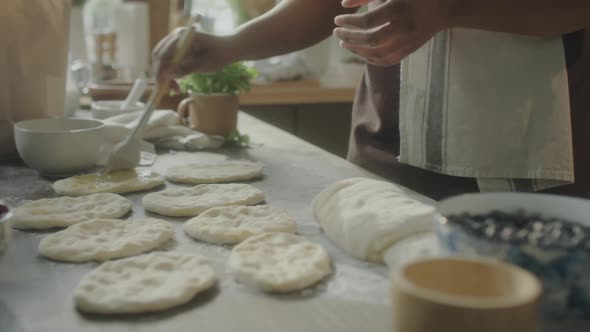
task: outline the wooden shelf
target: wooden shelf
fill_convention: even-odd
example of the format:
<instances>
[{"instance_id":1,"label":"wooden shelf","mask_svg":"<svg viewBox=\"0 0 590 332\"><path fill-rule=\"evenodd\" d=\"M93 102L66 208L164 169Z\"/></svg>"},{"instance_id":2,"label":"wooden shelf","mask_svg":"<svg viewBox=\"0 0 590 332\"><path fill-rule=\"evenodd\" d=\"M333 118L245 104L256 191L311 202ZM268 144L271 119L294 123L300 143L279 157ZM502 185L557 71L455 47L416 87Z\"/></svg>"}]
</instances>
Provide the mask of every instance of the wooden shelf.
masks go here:
<instances>
[{"instance_id":1,"label":"wooden shelf","mask_svg":"<svg viewBox=\"0 0 590 332\"><path fill-rule=\"evenodd\" d=\"M360 79L363 66L358 64L341 64L331 68L321 77L317 79L309 79L294 81L283 81L264 84L254 84L249 92L240 95L240 104L244 106L263 105L285 105L306 104L351 103L354 99L356 87ZM132 83L115 83L111 84L101 83L90 83L90 95L93 100L123 100L132 88ZM186 96L165 97L162 107L174 109L178 103ZM147 98L152 87L151 85L142 98Z\"/></svg>"},{"instance_id":2,"label":"wooden shelf","mask_svg":"<svg viewBox=\"0 0 590 332\"><path fill-rule=\"evenodd\" d=\"M262 85L254 85L251 91L243 94L240 98L240 103L245 106L254 105L280 105L303 104L346 103L351 103L354 99L356 88L361 78L364 68L363 64L355 63L343 63L340 62L331 64L323 75L317 79L309 79L305 80L276 82Z\"/></svg>"},{"instance_id":3,"label":"wooden shelf","mask_svg":"<svg viewBox=\"0 0 590 332\"><path fill-rule=\"evenodd\" d=\"M240 96L240 104L248 106L253 105L303 104L340 103L347 103L352 102L355 94L355 86L334 86L326 85L317 80L302 80L300 81L293 81L277 82L261 85L254 85L250 91Z\"/></svg>"}]
</instances>

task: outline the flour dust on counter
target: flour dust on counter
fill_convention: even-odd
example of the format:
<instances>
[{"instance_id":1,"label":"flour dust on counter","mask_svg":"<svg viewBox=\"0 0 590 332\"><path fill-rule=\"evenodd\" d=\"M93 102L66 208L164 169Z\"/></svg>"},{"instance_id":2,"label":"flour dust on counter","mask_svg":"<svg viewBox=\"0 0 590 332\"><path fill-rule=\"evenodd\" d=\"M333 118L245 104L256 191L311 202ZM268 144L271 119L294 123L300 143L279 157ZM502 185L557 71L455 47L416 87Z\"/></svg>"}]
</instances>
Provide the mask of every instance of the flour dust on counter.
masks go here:
<instances>
[{"instance_id":1,"label":"flour dust on counter","mask_svg":"<svg viewBox=\"0 0 590 332\"><path fill-rule=\"evenodd\" d=\"M121 194L148 190L159 186L165 183L164 177L157 173L148 169L144 169L136 168L137 169L111 172L107 174L93 173L75 176L61 180L56 181L53 185L55 192L61 195L72 196L82 196L97 193L114 193Z\"/></svg>"},{"instance_id":2,"label":"flour dust on counter","mask_svg":"<svg viewBox=\"0 0 590 332\"><path fill-rule=\"evenodd\" d=\"M131 201L117 194L105 193L100 193L87 196L75 197L68 197L46 198L25 203L15 209L11 221L12 227L19 229L47 229L57 227L66 227L95 218L115 219L123 216L131 210L132 206Z\"/></svg>"},{"instance_id":3,"label":"flour dust on counter","mask_svg":"<svg viewBox=\"0 0 590 332\"><path fill-rule=\"evenodd\" d=\"M329 256L324 248L318 244L311 242L300 236L286 233L264 233L248 239L234 247L230 256L230 267L236 279L243 284L249 285L264 291L282 293L302 290L316 284L332 272L331 261Z\"/></svg>"},{"instance_id":4,"label":"flour dust on counter","mask_svg":"<svg viewBox=\"0 0 590 332\"><path fill-rule=\"evenodd\" d=\"M251 204L259 204L267 197L267 203L284 211L297 222L297 232L304 237L281 233L280 237L296 237L303 242L281 240L262 255L259 271L250 270L252 282L237 277L231 267L232 246L236 248L260 235L255 235L236 245L217 245L192 239L184 234L184 221L190 219L161 217L175 229L175 239L149 253L97 263L65 264L38 257L38 245L44 234L14 231L8 250L0 258L0 286L0 310L0 331L149 331L253 331L264 332L335 331L350 332L365 329L377 332L390 331L389 272L383 264L372 264L355 259L329 241L311 215L310 199L332 182L345 178L368 175L358 167L240 112L240 131L252 133L254 141L264 143L247 149L220 149L218 154L179 152L159 150L156 162L149 169L164 175L171 166L228 160L256 160L264 164L264 176L251 184L212 184L205 187L231 186L233 193L245 188L253 192ZM1 164L0 169L0 196L22 204L23 200L54 197L50 182L22 164ZM133 202L133 218L154 217L142 204L142 199L152 194L148 191L124 196ZM203 203L203 195L191 194L195 196L185 202L188 207L201 206L191 213L201 213L213 207ZM155 196L165 204L177 205L178 194ZM193 186L166 182L165 192L189 189ZM268 273L268 293L257 288L256 281L264 277ZM204 262L191 263L193 254L199 254ZM236 205L246 204L218 200L213 203Z\"/></svg>"},{"instance_id":5,"label":"flour dust on counter","mask_svg":"<svg viewBox=\"0 0 590 332\"><path fill-rule=\"evenodd\" d=\"M165 174L167 180L173 182L197 185L198 184L217 183L236 182L245 181L258 178L262 175L263 168L262 164L243 161L225 161L220 163L180 165L169 168Z\"/></svg>"},{"instance_id":6,"label":"flour dust on counter","mask_svg":"<svg viewBox=\"0 0 590 332\"><path fill-rule=\"evenodd\" d=\"M265 194L260 190L248 184L202 184L194 187L186 188L177 188L169 189L145 195L142 200L143 205L146 210L165 216L178 217L191 217L196 216L211 208L219 206L244 205L255 205L265 201Z\"/></svg>"},{"instance_id":7,"label":"flour dust on counter","mask_svg":"<svg viewBox=\"0 0 590 332\"><path fill-rule=\"evenodd\" d=\"M122 220L110 219L95 219L76 224L62 231L44 237L39 243L38 250L40 255L57 261L74 262L102 261L132 256L156 249L161 247L174 238L174 229L167 221L151 218Z\"/></svg>"},{"instance_id":8,"label":"flour dust on counter","mask_svg":"<svg viewBox=\"0 0 590 332\"><path fill-rule=\"evenodd\" d=\"M217 207L209 209L198 216L191 219L184 224L183 228L186 234L197 240L218 244L235 244L241 242L250 237L267 232L274 232L295 233L297 227L296 223L291 217L281 210L268 205L260 205L256 206L231 206Z\"/></svg>"},{"instance_id":9,"label":"flour dust on counter","mask_svg":"<svg viewBox=\"0 0 590 332\"><path fill-rule=\"evenodd\" d=\"M80 311L87 313L106 314L133 314L163 311L187 303L198 294L214 286L217 281L217 276L208 258L200 255L174 252L165 253L161 252L156 252L114 261L107 261L83 277L75 291L74 298L76 305Z\"/></svg>"}]
</instances>

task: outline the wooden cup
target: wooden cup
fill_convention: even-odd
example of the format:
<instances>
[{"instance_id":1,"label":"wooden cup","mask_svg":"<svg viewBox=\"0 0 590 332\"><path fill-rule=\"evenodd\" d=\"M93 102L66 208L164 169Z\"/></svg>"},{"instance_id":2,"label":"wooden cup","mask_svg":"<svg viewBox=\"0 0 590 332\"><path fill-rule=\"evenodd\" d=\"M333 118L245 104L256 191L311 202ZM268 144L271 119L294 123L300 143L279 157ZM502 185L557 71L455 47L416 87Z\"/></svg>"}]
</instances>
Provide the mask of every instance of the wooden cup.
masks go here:
<instances>
[{"instance_id":1,"label":"wooden cup","mask_svg":"<svg viewBox=\"0 0 590 332\"><path fill-rule=\"evenodd\" d=\"M518 267L504 263L485 259L451 258L436 258L410 262L395 270L392 275L394 332L537 332L537 305L541 292L541 285L538 279L530 273Z\"/></svg>"},{"instance_id":2,"label":"wooden cup","mask_svg":"<svg viewBox=\"0 0 590 332\"><path fill-rule=\"evenodd\" d=\"M187 125L191 128L202 132L209 135L214 135L227 136L237 129L237 116L239 105L239 98L237 94L193 94L182 101L179 105L177 110L181 124Z\"/></svg>"}]
</instances>

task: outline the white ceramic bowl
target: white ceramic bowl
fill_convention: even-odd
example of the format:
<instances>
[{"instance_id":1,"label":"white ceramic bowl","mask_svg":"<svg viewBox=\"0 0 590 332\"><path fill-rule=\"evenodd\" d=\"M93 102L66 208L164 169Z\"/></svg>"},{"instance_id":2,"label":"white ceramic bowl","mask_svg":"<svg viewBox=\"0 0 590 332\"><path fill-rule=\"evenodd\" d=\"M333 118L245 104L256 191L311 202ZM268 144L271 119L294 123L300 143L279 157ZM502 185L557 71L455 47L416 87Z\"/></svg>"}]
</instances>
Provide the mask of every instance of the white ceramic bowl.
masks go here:
<instances>
[{"instance_id":1,"label":"white ceramic bowl","mask_svg":"<svg viewBox=\"0 0 590 332\"><path fill-rule=\"evenodd\" d=\"M26 164L46 176L55 176L64 175L88 169L96 165L97 156L102 140L103 123L96 120L59 118L61 119L43 119L27 120L15 123L14 128L16 145L19 154Z\"/></svg>"},{"instance_id":2,"label":"white ceramic bowl","mask_svg":"<svg viewBox=\"0 0 590 332\"><path fill-rule=\"evenodd\" d=\"M144 110L145 104L141 102L137 102L134 106L126 109L120 109L124 101L122 100L105 100L103 101L96 101L91 103L91 110L93 118L98 119L105 119L110 117L135 111L139 111Z\"/></svg>"}]
</instances>

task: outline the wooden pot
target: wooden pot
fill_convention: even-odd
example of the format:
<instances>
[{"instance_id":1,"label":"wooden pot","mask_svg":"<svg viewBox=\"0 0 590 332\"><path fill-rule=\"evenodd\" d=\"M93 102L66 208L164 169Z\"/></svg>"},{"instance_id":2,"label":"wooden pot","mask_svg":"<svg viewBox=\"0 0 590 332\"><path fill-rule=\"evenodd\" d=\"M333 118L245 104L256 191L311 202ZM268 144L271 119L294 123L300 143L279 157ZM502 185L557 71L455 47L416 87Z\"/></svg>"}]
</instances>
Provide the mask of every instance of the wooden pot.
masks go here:
<instances>
[{"instance_id":1,"label":"wooden pot","mask_svg":"<svg viewBox=\"0 0 590 332\"><path fill-rule=\"evenodd\" d=\"M191 128L209 135L218 135L226 137L237 129L237 116L239 105L239 98L238 94L191 94L189 97L184 99L179 105L177 110L181 124L187 125Z\"/></svg>"},{"instance_id":2,"label":"wooden pot","mask_svg":"<svg viewBox=\"0 0 590 332\"><path fill-rule=\"evenodd\" d=\"M542 289L540 281L529 272L515 266L489 259L479 258L453 257L455 258L428 258L411 261L396 269L392 275L394 330L402 332L455 332L464 331L475 332L537 332L537 305Z\"/></svg>"}]
</instances>

